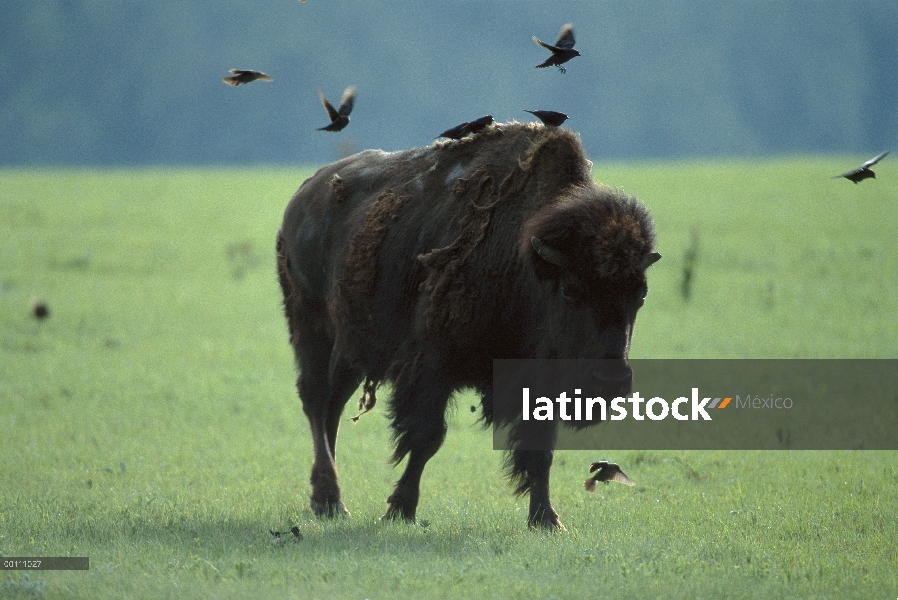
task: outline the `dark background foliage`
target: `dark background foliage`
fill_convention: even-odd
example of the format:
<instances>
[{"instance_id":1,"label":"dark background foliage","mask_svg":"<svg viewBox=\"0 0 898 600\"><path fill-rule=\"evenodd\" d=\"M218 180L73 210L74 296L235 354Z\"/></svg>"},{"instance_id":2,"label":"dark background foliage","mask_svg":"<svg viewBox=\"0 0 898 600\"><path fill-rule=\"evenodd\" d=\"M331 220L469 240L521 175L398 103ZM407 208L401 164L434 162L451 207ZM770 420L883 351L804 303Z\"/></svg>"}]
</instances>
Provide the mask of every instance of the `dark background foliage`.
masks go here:
<instances>
[{"instance_id":1,"label":"dark background foliage","mask_svg":"<svg viewBox=\"0 0 898 600\"><path fill-rule=\"evenodd\" d=\"M567 126L579 132L592 159L763 155L782 153L873 153L893 147L898 139L898 5L893 0L673 1L552 1L367 2L363 0L188 1L149 3L120 0L8 0L0 20L0 165L301 164L326 162L340 154L371 147L392 150L426 143L449 126L490 113L499 121L532 118L521 109L549 109L569 113ZM581 57L569 62L566 76L553 69L533 69L549 54L531 41L533 34L552 43L565 22L573 22ZM317 97L317 86L335 103L350 83L359 87L351 124L339 135L315 131L328 122ZM232 88L220 82L230 67L265 70L275 81Z\"/></svg>"}]
</instances>

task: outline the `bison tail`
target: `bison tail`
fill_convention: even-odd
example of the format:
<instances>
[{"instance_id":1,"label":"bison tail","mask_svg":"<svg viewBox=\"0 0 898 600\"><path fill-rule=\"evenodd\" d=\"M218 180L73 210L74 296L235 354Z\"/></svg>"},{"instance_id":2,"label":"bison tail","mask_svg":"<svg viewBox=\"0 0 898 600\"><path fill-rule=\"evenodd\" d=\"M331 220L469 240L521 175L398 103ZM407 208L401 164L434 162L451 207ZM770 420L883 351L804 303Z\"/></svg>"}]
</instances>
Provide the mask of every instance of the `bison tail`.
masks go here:
<instances>
[{"instance_id":1,"label":"bison tail","mask_svg":"<svg viewBox=\"0 0 898 600\"><path fill-rule=\"evenodd\" d=\"M521 459L520 452L512 451L507 451L504 461L502 470L513 486L513 494L517 496L523 495L529 492L530 488L529 476L525 465Z\"/></svg>"}]
</instances>

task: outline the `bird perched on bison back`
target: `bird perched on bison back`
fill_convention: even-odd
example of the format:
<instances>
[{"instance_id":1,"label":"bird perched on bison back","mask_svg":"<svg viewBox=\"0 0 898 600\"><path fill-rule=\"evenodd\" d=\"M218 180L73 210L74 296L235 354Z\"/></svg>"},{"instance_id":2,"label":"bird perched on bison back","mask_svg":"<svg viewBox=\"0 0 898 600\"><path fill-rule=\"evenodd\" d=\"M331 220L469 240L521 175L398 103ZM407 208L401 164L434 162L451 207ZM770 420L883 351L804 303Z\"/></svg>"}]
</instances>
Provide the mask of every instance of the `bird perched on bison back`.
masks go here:
<instances>
[{"instance_id":1,"label":"bird perched on bison back","mask_svg":"<svg viewBox=\"0 0 898 600\"><path fill-rule=\"evenodd\" d=\"M472 135L476 135L488 126L493 122L493 118L490 114L467 123L465 130L466 133L471 133Z\"/></svg>"},{"instance_id":2,"label":"bird perched on bison back","mask_svg":"<svg viewBox=\"0 0 898 600\"><path fill-rule=\"evenodd\" d=\"M435 139L443 137L455 140L459 140L469 134L475 135L479 133L493 122L493 118L490 114L473 121L462 123L445 131L439 135Z\"/></svg>"},{"instance_id":3,"label":"bird perched on bison back","mask_svg":"<svg viewBox=\"0 0 898 600\"><path fill-rule=\"evenodd\" d=\"M350 121L349 116L352 110L356 89L353 85L345 89L342 96L339 109L335 109L329 102L319 88L318 92L320 99L331 120L330 124L324 127L317 129L319 130L336 132L342 130Z\"/></svg>"},{"instance_id":4,"label":"bird perched on bison back","mask_svg":"<svg viewBox=\"0 0 898 600\"><path fill-rule=\"evenodd\" d=\"M595 492L596 482L603 482L606 484L610 481L614 481L629 486L636 485L628 476L623 473L618 464L605 461L599 461L590 464L590 472L595 474L584 481L584 487L589 492Z\"/></svg>"},{"instance_id":5,"label":"bird perched on bison back","mask_svg":"<svg viewBox=\"0 0 898 600\"><path fill-rule=\"evenodd\" d=\"M469 124L468 122L464 122L460 124L445 131L438 135L435 139L442 137L451 139L458 140L465 136L468 132L467 128Z\"/></svg>"},{"instance_id":6,"label":"bird perched on bison back","mask_svg":"<svg viewBox=\"0 0 898 600\"><path fill-rule=\"evenodd\" d=\"M865 162L858 168L840 175L834 176L831 178L841 178L843 177L855 183L856 184L867 178L875 178L875 174L870 168L890 153L886 151L879 154L875 157Z\"/></svg>"},{"instance_id":7,"label":"bird perched on bison back","mask_svg":"<svg viewBox=\"0 0 898 600\"><path fill-rule=\"evenodd\" d=\"M550 66L556 66L563 74L567 71L561 65L575 57L581 56L579 52L573 48L575 41L572 23L563 25L559 33L559 36L554 46L543 42L534 35L532 39L539 45L551 51L552 55L544 62L536 66L536 68L544 68Z\"/></svg>"},{"instance_id":8,"label":"bird perched on bison back","mask_svg":"<svg viewBox=\"0 0 898 600\"><path fill-rule=\"evenodd\" d=\"M273 81L273 78L262 72L253 70L248 70L230 69L229 72L232 73L232 76L223 77L223 81L227 84L236 87L256 80L267 81Z\"/></svg>"},{"instance_id":9,"label":"bird perched on bison back","mask_svg":"<svg viewBox=\"0 0 898 600\"><path fill-rule=\"evenodd\" d=\"M540 110L525 110L524 111L532 114L538 118L544 125L551 127L557 127L564 123L569 117L565 114L560 112Z\"/></svg>"}]
</instances>

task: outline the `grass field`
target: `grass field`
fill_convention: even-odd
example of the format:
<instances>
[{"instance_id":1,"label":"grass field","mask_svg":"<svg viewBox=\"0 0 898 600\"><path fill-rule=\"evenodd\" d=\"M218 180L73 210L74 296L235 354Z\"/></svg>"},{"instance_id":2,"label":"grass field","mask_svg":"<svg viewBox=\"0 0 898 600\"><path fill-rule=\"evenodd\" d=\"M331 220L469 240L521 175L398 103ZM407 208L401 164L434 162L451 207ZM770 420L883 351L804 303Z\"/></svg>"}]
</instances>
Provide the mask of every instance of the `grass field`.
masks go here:
<instances>
[{"instance_id":1,"label":"grass field","mask_svg":"<svg viewBox=\"0 0 898 600\"><path fill-rule=\"evenodd\" d=\"M418 525L377 522L398 471L387 466L389 447L383 407L342 428L338 459L350 519L322 522L308 510L311 444L294 386L295 375L274 272L273 245L284 206L309 171L283 169L0 171L0 553L4 556L90 556L90 571L0 573L0 598L337 598L471 597L898 598L898 452L618 452L611 455L637 483L637 487L603 486L592 496L581 487L594 452L559 452L553 471L553 498L568 531L555 535L526 530L526 501L513 498L499 471L501 457L468 410L472 397L457 397L447 442L425 471ZM645 201L655 216L663 259L650 272L651 293L637 323L632 358L898 358L898 243L898 166L882 161L876 179L857 185L828 177L864 159L847 157L595 166L596 179L622 187ZM691 300L682 297L683 268L697 231ZM278 545L268 531L299 527L305 539ZM29 314L33 298L45 300L52 314L40 323Z\"/></svg>"}]
</instances>

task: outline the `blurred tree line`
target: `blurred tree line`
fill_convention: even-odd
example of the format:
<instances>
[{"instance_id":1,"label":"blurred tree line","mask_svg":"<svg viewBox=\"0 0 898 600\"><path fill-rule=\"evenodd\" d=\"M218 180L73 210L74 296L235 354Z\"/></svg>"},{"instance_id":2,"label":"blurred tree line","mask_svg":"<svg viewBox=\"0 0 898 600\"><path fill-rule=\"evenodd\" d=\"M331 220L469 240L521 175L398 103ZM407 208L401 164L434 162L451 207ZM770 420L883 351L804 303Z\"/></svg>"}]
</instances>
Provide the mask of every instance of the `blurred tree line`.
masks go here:
<instances>
[{"instance_id":1,"label":"blurred tree line","mask_svg":"<svg viewBox=\"0 0 898 600\"><path fill-rule=\"evenodd\" d=\"M445 2L337 0L235 0L146 3L129 0L5 0L0 21L0 165L289 164L321 163L358 148L398 149L425 144L445 128L490 113L499 121L531 119L522 109L558 110L571 115L566 126L580 133L591 159L614 159L796 153L868 153L898 146L898 4L893 0L674 1L556 1L518 0ZM580 52L563 75L555 69L533 69L549 54L532 42L531 35L552 43L565 22L573 22ZM351 83L359 88L351 124L339 135L315 131L329 122L316 94L318 86L334 103ZM221 83L229 68L261 69L275 79L234 88Z\"/></svg>"}]
</instances>

